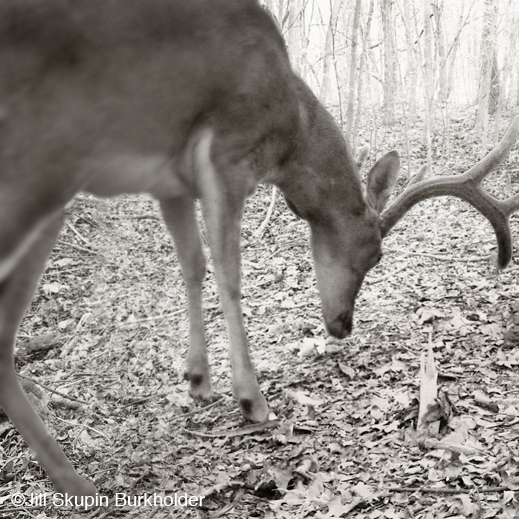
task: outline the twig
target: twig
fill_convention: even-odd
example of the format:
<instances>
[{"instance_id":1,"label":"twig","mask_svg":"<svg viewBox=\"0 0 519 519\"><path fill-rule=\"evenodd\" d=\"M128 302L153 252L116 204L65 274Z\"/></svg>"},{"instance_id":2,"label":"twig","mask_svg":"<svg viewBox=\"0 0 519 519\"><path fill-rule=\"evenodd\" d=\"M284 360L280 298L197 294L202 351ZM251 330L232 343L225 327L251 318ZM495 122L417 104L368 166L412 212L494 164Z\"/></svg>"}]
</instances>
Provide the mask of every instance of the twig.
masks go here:
<instances>
[{"instance_id":1,"label":"twig","mask_svg":"<svg viewBox=\"0 0 519 519\"><path fill-rule=\"evenodd\" d=\"M227 515L231 509L235 507L237 502L241 499L244 494L245 490L243 488L239 488L231 502L230 502L224 507L220 510L215 513L211 514L213 518L218 518L223 516L227 516Z\"/></svg>"},{"instance_id":2,"label":"twig","mask_svg":"<svg viewBox=\"0 0 519 519\"><path fill-rule=\"evenodd\" d=\"M160 220L159 216L155 214L144 214L142 215L134 215L129 217L130 218L135 220L144 219L152 219L158 221ZM125 218L129 218L126 215Z\"/></svg>"},{"instance_id":3,"label":"twig","mask_svg":"<svg viewBox=\"0 0 519 519\"><path fill-rule=\"evenodd\" d=\"M390 252L396 254L402 254L410 256L420 256L438 260L443 261L468 261L472 262L479 261L488 261L488 257L477 256L469 257L455 257L447 254L443 255L439 255L422 252L409 251L402 249L385 249L385 251Z\"/></svg>"},{"instance_id":4,"label":"twig","mask_svg":"<svg viewBox=\"0 0 519 519\"><path fill-rule=\"evenodd\" d=\"M254 233L255 238L260 238L263 234L266 227L270 219L275 205L276 197L276 192L277 190L275 186L272 186L271 200L265 217L263 221L259 227Z\"/></svg>"},{"instance_id":5,"label":"twig","mask_svg":"<svg viewBox=\"0 0 519 519\"><path fill-rule=\"evenodd\" d=\"M17 375L23 379L33 383L41 387L47 391L54 394L58 395L64 398L78 403L87 406L89 405L89 403L70 396L66 394L51 388L45 385L40 382L33 379L20 374Z\"/></svg>"},{"instance_id":6,"label":"twig","mask_svg":"<svg viewBox=\"0 0 519 519\"><path fill-rule=\"evenodd\" d=\"M31 510L41 510L41 506L30 506L26 507L18 507L6 508L2 508L2 514L13 512L27 512ZM2 517L6 517L6 515L2 515Z\"/></svg>"},{"instance_id":7,"label":"twig","mask_svg":"<svg viewBox=\"0 0 519 519\"><path fill-rule=\"evenodd\" d=\"M69 242L68 242L61 239L57 240L57 244L68 246L77 250L91 254L99 254L99 252L94 249L88 249Z\"/></svg>"},{"instance_id":8,"label":"twig","mask_svg":"<svg viewBox=\"0 0 519 519\"><path fill-rule=\"evenodd\" d=\"M133 320L120 325L120 328L126 328L131 327L136 324L153 321L170 318L186 312L186 308L182 308L176 311L167 314L163 314L156 316L150 316L150 317Z\"/></svg>"},{"instance_id":9,"label":"twig","mask_svg":"<svg viewBox=\"0 0 519 519\"><path fill-rule=\"evenodd\" d=\"M160 217L156 214L144 214L140 215L118 214L112 214L114 215L109 215L108 214L107 219L116 220L120 219L123 220L134 220L151 219L159 221Z\"/></svg>"},{"instance_id":10,"label":"twig","mask_svg":"<svg viewBox=\"0 0 519 519\"><path fill-rule=\"evenodd\" d=\"M229 430L222 430L211 433L205 433L197 431L191 430L181 427L181 429L187 433L204 438L209 438L228 437L226 438L241 436L262 431L266 429L274 428L278 426L280 422L279 420L272 420L261 423L249 425L239 429Z\"/></svg>"},{"instance_id":11,"label":"twig","mask_svg":"<svg viewBox=\"0 0 519 519\"><path fill-rule=\"evenodd\" d=\"M167 314L163 314L156 316L152 316L145 318L137 319L120 325L120 328L125 328L130 327L136 324L158 320L176 316L183 313L187 313L185 307L178 310ZM215 295L204 298L204 302L206 303L218 297L216 293Z\"/></svg>"},{"instance_id":12,"label":"twig","mask_svg":"<svg viewBox=\"0 0 519 519\"><path fill-rule=\"evenodd\" d=\"M204 411L210 409L220 403L224 395L219 395L219 396L216 400L209 404L205 405L201 405L201 409L196 409L187 413L183 413L180 418L183 418L198 414L201 412L199 411Z\"/></svg>"},{"instance_id":13,"label":"twig","mask_svg":"<svg viewBox=\"0 0 519 519\"><path fill-rule=\"evenodd\" d=\"M388 487L387 490L391 492L409 492L432 493L459 494L465 494L473 492L484 493L495 493L510 490L510 488L503 486L499 486L495 487L471 488L460 489L444 488L422 487Z\"/></svg>"},{"instance_id":14,"label":"twig","mask_svg":"<svg viewBox=\"0 0 519 519\"><path fill-rule=\"evenodd\" d=\"M108 441L113 443L113 440L111 439L106 435L97 429L93 427L89 426L85 424L71 422L67 420L63 419L58 416L54 416L56 419L73 427L79 427L87 429L93 431L107 439Z\"/></svg>"},{"instance_id":15,"label":"twig","mask_svg":"<svg viewBox=\"0 0 519 519\"><path fill-rule=\"evenodd\" d=\"M81 241L85 244L89 246L91 245L89 241L85 238L84 238L70 221L71 220L67 220L66 224L78 238Z\"/></svg>"},{"instance_id":16,"label":"twig","mask_svg":"<svg viewBox=\"0 0 519 519\"><path fill-rule=\"evenodd\" d=\"M432 449L436 450L440 449L447 450L452 452L461 453L469 455L481 454L484 450L473 447L468 447L464 445L451 443L445 443L440 440L437 440L433 438L428 438L423 441L423 446L427 449Z\"/></svg>"},{"instance_id":17,"label":"twig","mask_svg":"<svg viewBox=\"0 0 519 519\"><path fill-rule=\"evenodd\" d=\"M155 394L144 397L142 397L133 401L127 403L121 406L118 407L121 409L125 409L134 405L140 405L147 402L152 399L157 399L161 398L166 397L171 393L169 392L162 392L164 393Z\"/></svg>"}]
</instances>

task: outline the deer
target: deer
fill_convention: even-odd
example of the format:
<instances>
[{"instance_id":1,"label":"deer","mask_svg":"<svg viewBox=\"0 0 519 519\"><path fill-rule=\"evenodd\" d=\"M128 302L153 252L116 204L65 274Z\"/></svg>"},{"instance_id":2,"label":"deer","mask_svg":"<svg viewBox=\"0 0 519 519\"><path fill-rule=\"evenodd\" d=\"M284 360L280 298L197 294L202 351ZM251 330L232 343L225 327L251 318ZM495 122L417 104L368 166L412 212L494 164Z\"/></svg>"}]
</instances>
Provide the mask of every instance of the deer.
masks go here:
<instances>
[{"instance_id":1,"label":"deer","mask_svg":"<svg viewBox=\"0 0 519 519\"><path fill-rule=\"evenodd\" d=\"M229 340L233 393L245 418L259 423L268 419L270 409L258 383L248 348L240 301L240 233L244 202L260 182L275 185L282 192L289 208L308 224L315 272L326 330L339 339L351 334L355 300L366 273L381 260L383 238L414 204L433 196L454 195L475 206L493 225L499 247L498 266L503 269L511 259L512 243L508 217L519 205L518 196L498 202L480 188L483 177L505 159L519 131L519 117L515 118L497 148L464 175L432 178L411 185L389 206L385 208L397 181L400 158L395 150L381 157L368 172L365 191L359 175L359 165L332 116L292 68L282 36L270 15L254 0L3 0L0 4L0 405L22 436L58 492L73 496L96 496L96 488L90 480L78 474L31 405L19 383L14 366L14 345L20 323L32 298L63 221L63 208L80 191L107 198L126 193L146 193L156 198L175 245L186 287L190 337L185 374L192 398L206 400L213 398L203 319L201 289L207 269L194 202L200 202Z\"/></svg>"}]
</instances>

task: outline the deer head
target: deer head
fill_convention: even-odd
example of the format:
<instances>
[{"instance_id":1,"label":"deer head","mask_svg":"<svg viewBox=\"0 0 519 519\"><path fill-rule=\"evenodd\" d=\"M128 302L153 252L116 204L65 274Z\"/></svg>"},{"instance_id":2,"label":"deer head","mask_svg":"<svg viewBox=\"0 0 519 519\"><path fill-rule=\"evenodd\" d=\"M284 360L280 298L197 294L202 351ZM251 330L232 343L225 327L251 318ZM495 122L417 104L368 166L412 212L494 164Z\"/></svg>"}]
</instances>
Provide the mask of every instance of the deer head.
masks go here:
<instances>
[{"instance_id":1,"label":"deer head","mask_svg":"<svg viewBox=\"0 0 519 519\"><path fill-rule=\"evenodd\" d=\"M331 116L317 100L308 87L302 81L298 83L298 100L300 104L301 124L299 139L300 145L273 180L283 192L289 208L299 217L307 221L310 227L312 250L318 288L321 296L323 316L328 333L341 339L351 332L355 299L366 274L381 258L380 213L385 206L397 179L400 158L396 152L389 152L377 162L368 174L367 188L364 194L359 174L360 166L366 155L364 149L359 160L355 160L338 127Z\"/></svg>"},{"instance_id":2,"label":"deer head","mask_svg":"<svg viewBox=\"0 0 519 519\"><path fill-rule=\"evenodd\" d=\"M321 296L323 316L328 333L341 339L351 332L355 299L367 272L381 259L381 241L411 207L422 200L437 196L449 195L461 198L475 207L491 222L496 234L499 248L498 267L503 269L510 261L512 245L508 221L509 215L519 207L519 195L504 201L497 200L482 190L481 181L505 159L519 132L519 116L514 119L502 140L487 156L463 175L440 177L410 183L405 191L383 212L397 179L400 158L396 152L387 153L376 163L368 174L366 189L364 194L358 172L366 154L363 150L358 161L354 159L337 126L330 121L331 117L313 98L305 85L301 85L299 97L303 123L302 140L306 143L299 148L288 169L289 173L279 185L291 210L309 223L317 284Z\"/></svg>"}]
</instances>

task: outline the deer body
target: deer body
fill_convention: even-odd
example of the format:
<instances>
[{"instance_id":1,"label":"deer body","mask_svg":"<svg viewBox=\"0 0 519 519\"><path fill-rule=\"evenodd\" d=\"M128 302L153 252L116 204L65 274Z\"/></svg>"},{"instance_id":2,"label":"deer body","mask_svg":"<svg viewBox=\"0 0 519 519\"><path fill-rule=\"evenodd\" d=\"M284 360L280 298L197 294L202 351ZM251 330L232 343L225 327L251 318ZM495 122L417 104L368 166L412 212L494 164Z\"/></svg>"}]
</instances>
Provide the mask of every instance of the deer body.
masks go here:
<instances>
[{"instance_id":1,"label":"deer body","mask_svg":"<svg viewBox=\"0 0 519 519\"><path fill-rule=\"evenodd\" d=\"M190 333L186 373L193 398L212 399L212 392L203 323L201 293L206 268L193 201L200 200L229 338L234 394L245 417L257 421L265 420L270 412L259 387L249 354L240 303L240 226L245 201L259 181L273 183L282 190L290 208L310 225L315 268L327 330L339 338L351 332L354 301L366 272L381 258L381 227L379 215L397 178L398 154L389 152L370 171L364 199L357 165L335 122L290 66L282 38L268 14L253 0L3 0L0 4L0 404L29 445L59 491L74 495L95 495L96 487L78 475L28 402L14 371L14 340L19 326L61 226L62 207L80 190L107 197L125 193L149 193L159 200L164 218L175 242L187 289Z\"/></svg>"},{"instance_id":2,"label":"deer body","mask_svg":"<svg viewBox=\"0 0 519 519\"><path fill-rule=\"evenodd\" d=\"M187 288L191 334L186 373L194 398L211 399L212 393L202 317L201 288L206 268L193 201L200 198L228 332L233 373L233 390L245 416L256 421L266 420L269 412L249 356L240 303L240 225L245 200L260 180L279 185L293 211L309 222L326 323L332 334L342 337L351 330L354 299L366 271L379 259L381 242L376 213L363 199L357 166L334 121L303 82L292 72L282 38L267 13L253 0L97 0L7 0L0 8L0 403L36 455L59 491L80 495L96 493L92 484L78 476L26 399L14 372L13 346L16 332L60 228L62 207L80 190L107 197L125 193L148 193L157 198L176 245ZM366 249L358 255L361 242Z\"/></svg>"}]
</instances>

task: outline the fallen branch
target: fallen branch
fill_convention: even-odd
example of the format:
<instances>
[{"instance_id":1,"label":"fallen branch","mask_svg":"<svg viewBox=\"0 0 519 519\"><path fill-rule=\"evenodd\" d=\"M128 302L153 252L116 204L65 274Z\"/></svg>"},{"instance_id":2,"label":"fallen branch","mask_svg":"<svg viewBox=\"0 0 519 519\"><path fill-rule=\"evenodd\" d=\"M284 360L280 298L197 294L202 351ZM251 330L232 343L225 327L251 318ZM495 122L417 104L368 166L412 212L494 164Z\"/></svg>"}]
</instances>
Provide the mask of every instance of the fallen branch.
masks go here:
<instances>
[{"instance_id":1,"label":"fallen branch","mask_svg":"<svg viewBox=\"0 0 519 519\"><path fill-rule=\"evenodd\" d=\"M75 227L69 220L66 221L66 226L76 235L78 239L86 245L90 247L91 245L90 241L83 236Z\"/></svg>"},{"instance_id":2,"label":"fallen branch","mask_svg":"<svg viewBox=\"0 0 519 519\"><path fill-rule=\"evenodd\" d=\"M51 388L33 379L20 374L18 374L18 377L27 381L35 384L41 387L47 391L74 402L87 406L89 405L89 403L76 398L72 397L71 396Z\"/></svg>"},{"instance_id":3,"label":"fallen branch","mask_svg":"<svg viewBox=\"0 0 519 519\"><path fill-rule=\"evenodd\" d=\"M99 254L99 252L94 249L88 249L61 239L59 239L56 244L68 246L77 250L91 254Z\"/></svg>"},{"instance_id":4,"label":"fallen branch","mask_svg":"<svg viewBox=\"0 0 519 519\"><path fill-rule=\"evenodd\" d=\"M512 489L504 486L498 486L496 487L489 487L477 488L477 487L461 489L446 488L424 487L388 487L387 490L391 492L410 492L429 493L442 494L440 493L449 494L466 494L474 492L479 493L494 493L507 491Z\"/></svg>"},{"instance_id":5,"label":"fallen branch","mask_svg":"<svg viewBox=\"0 0 519 519\"><path fill-rule=\"evenodd\" d=\"M261 423L248 425L242 428L230 430L221 430L210 433L206 433L192 430L181 427L183 431L192 435L204 438L215 438L224 437L228 438L240 436L244 436L250 434L259 432L268 429L276 427L280 424L280 420L271 420Z\"/></svg>"},{"instance_id":6,"label":"fallen branch","mask_svg":"<svg viewBox=\"0 0 519 519\"><path fill-rule=\"evenodd\" d=\"M423 252L409 251L402 249L385 249L386 252L397 254L401 254L409 256L420 256L438 260L443 261L455 261L472 262L479 261L484 262L488 262L488 257L477 256L469 257L455 257L447 254L443 255L432 254Z\"/></svg>"},{"instance_id":7,"label":"fallen branch","mask_svg":"<svg viewBox=\"0 0 519 519\"><path fill-rule=\"evenodd\" d=\"M437 381L438 373L436 368L431 338L431 332L429 332L429 343L427 348L427 352L422 352L420 366L420 392L419 409L417 431L426 438L438 435L440 423L437 409L438 406L437 401L438 392L437 387Z\"/></svg>"}]
</instances>

